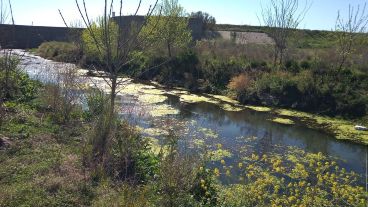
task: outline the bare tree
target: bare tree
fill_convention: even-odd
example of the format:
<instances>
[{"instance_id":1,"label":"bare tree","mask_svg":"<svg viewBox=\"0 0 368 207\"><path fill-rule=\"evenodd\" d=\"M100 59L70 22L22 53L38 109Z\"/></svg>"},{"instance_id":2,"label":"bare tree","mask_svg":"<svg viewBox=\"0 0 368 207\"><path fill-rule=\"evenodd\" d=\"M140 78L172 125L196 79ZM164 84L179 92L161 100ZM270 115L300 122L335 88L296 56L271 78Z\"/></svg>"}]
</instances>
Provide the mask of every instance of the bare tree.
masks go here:
<instances>
[{"instance_id":1,"label":"bare tree","mask_svg":"<svg viewBox=\"0 0 368 207\"><path fill-rule=\"evenodd\" d=\"M277 63L282 64L284 60L284 56L287 46L288 40L292 31L298 27L304 18L306 14L310 7L310 4L306 1L303 7L300 5L299 0L271 0L270 5L264 9L262 6L262 18L263 24L267 27L268 33L274 40L275 44L274 49L274 64L276 65Z\"/></svg>"},{"instance_id":2,"label":"bare tree","mask_svg":"<svg viewBox=\"0 0 368 207\"><path fill-rule=\"evenodd\" d=\"M13 14L13 12L11 0L8 0L8 3L4 2L4 0L0 0L0 24L5 24L9 23L9 17L10 19L12 24L15 24Z\"/></svg>"},{"instance_id":3,"label":"bare tree","mask_svg":"<svg viewBox=\"0 0 368 207\"><path fill-rule=\"evenodd\" d=\"M102 57L103 66L105 70L106 74L105 80L111 89L110 98L110 114L113 115L115 106L114 105L118 87L123 84L124 80L118 78L120 73L126 65L133 61L130 56L131 52L140 48L141 45L139 35L145 23L139 25L134 29L130 29L128 35L125 28L112 29L114 24L122 25L121 23L122 19L118 18L117 22L112 21L114 0L105 0L104 7L104 12L99 25L101 30L97 31L94 29L95 25L89 16L85 0L82 1L82 5L76 0L76 5L83 22L95 46L100 57ZM157 4L158 0L154 4L150 6L146 14L146 19L151 16ZM120 0L119 5L119 13L122 17L123 1ZM133 15L136 16L140 9L142 0L139 0L138 6ZM102 38L99 37L99 32L102 32Z\"/></svg>"},{"instance_id":4,"label":"bare tree","mask_svg":"<svg viewBox=\"0 0 368 207\"><path fill-rule=\"evenodd\" d=\"M338 43L337 47L339 56L338 65L338 69L341 70L344 65L350 57L354 49L355 46L358 42L360 34L366 32L368 23L368 15L366 12L366 8L367 4L365 3L363 6L359 5L355 8L349 4L348 18L344 19L341 14L338 10L338 14L335 27L336 35Z\"/></svg>"},{"instance_id":5,"label":"bare tree","mask_svg":"<svg viewBox=\"0 0 368 207\"><path fill-rule=\"evenodd\" d=\"M123 8L123 1L119 0L118 6L120 18L112 19L113 15L113 10L114 0L104 0L104 12L97 22L92 21L89 15L85 0L81 3L77 0L75 0L79 13L85 27L84 34L88 34L90 44L98 55L101 64L94 66L98 69L103 69L103 73L100 73L110 90L109 93L109 105L104 124L104 131L101 135L99 144L100 148L96 153L98 161L103 161L107 149L111 143L111 140L114 135L116 126L114 117L115 113L115 100L120 87L128 80L119 77L119 75L127 65L134 61L131 54L134 51L141 50L143 45L140 34L149 17L152 16L153 12L157 5L158 0L155 1L154 4L150 5L147 12L143 23L129 25L133 28L118 28L124 24L122 24ZM138 5L132 16L137 16L141 6L142 0L138 0ZM65 24L64 16L60 13Z\"/></svg>"},{"instance_id":6,"label":"bare tree","mask_svg":"<svg viewBox=\"0 0 368 207\"><path fill-rule=\"evenodd\" d=\"M4 3L4 0L0 0L0 24L5 24L8 20L9 15L7 5L6 7L6 3Z\"/></svg>"}]
</instances>

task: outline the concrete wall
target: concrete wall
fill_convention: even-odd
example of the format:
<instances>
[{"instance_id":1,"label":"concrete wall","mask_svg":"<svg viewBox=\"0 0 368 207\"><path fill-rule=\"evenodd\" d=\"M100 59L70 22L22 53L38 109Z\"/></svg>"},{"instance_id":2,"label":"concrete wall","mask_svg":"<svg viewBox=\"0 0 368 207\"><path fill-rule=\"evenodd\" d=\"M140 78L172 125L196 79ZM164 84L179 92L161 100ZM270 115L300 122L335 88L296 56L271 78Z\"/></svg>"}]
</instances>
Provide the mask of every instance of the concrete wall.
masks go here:
<instances>
[{"instance_id":1,"label":"concrete wall","mask_svg":"<svg viewBox=\"0 0 368 207\"><path fill-rule=\"evenodd\" d=\"M33 26L11 25L0 24L0 44L2 48L18 48L20 49L35 48L44 42L51 41L68 41L72 37L75 32L80 32L80 29L72 29L60 27L53 27Z\"/></svg>"},{"instance_id":2,"label":"concrete wall","mask_svg":"<svg viewBox=\"0 0 368 207\"><path fill-rule=\"evenodd\" d=\"M233 41L238 44L274 44L274 40L265 33L255 32L241 32L223 31L215 31L217 32L212 32L212 34L207 34L207 36L209 36L213 38L220 38Z\"/></svg>"},{"instance_id":3,"label":"concrete wall","mask_svg":"<svg viewBox=\"0 0 368 207\"><path fill-rule=\"evenodd\" d=\"M12 25L0 24L0 46L3 48L16 48L20 49L35 48L42 44L43 42L52 41L69 41L76 33L81 32L81 29L73 29L61 27L55 27L33 26ZM199 19L194 18L190 18L188 27L192 32L193 40L198 40L202 38L203 34L202 27L203 29L203 22ZM139 24L143 24L144 20L144 16L124 16L122 17L115 17L112 19L118 20L118 18L122 18L120 22L122 28L129 28L133 21L134 22Z\"/></svg>"}]
</instances>

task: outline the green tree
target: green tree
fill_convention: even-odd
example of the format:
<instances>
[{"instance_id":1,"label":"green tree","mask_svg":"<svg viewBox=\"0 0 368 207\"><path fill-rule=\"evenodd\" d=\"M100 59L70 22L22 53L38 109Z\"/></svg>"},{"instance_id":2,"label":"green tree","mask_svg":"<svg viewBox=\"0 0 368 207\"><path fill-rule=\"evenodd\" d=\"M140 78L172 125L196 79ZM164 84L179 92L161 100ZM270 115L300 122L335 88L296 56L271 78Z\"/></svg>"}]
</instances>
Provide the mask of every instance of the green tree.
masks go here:
<instances>
[{"instance_id":1,"label":"green tree","mask_svg":"<svg viewBox=\"0 0 368 207\"><path fill-rule=\"evenodd\" d=\"M105 52L99 52L99 50L106 51L108 50L108 47L116 48L118 44L119 27L115 22L111 21L107 22L108 34L109 34L108 38L109 44L104 44L105 38L105 23L103 18L99 18L96 22L92 23L89 30L84 30L82 34L83 45L84 47L84 52L89 56L98 59L101 63L106 59L108 54ZM118 52L117 50L111 50L109 55L111 55L113 59L117 58Z\"/></svg>"},{"instance_id":2,"label":"green tree","mask_svg":"<svg viewBox=\"0 0 368 207\"><path fill-rule=\"evenodd\" d=\"M191 32L188 27L188 19L185 15L184 9L178 2L178 0L163 0L156 10L156 15L149 17L146 25L142 30L142 37L150 42L167 47L168 56L172 58L172 52L173 48L183 48L187 47L192 40Z\"/></svg>"},{"instance_id":3,"label":"green tree","mask_svg":"<svg viewBox=\"0 0 368 207\"><path fill-rule=\"evenodd\" d=\"M214 30L216 25L216 21L215 17L214 17L207 13L205 12L199 11L197 12L192 12L190 16L193 18L199 18L203 23L203 32L211 30L210 31Z\"/></svg>"}]
</instances>

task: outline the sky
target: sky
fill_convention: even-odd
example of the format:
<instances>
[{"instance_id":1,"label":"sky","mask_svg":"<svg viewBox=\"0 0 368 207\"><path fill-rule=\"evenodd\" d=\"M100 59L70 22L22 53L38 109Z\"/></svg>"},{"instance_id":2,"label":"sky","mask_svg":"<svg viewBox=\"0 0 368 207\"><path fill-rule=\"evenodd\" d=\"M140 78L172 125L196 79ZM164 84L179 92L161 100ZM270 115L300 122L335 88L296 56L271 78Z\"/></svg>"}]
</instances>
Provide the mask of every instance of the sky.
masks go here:
<instances>
[{"instance_id":1,"label":"sky","mask_svg":"<svg viewBox=\"0 0 368 207\"><path fill-rule=\"evenodd\" d=\"M261 24L258 17L261 16L262 7L266 7L271 0L179 0L179 2L185 9L188 13L198 11L204 11L215 17L218 23L222 24L251 25L259 26ZM62 11L67 23L79 21L81 19L74 0L12 0L15 23L21 25L54 26L64 26L63 22L59 15L58 8ZM334 27L338 11L340 10L343 15L348 13L349 3L353 6L364 5L368 0L300 0L301 5L308 1L311 6L299 28L303 29L332 30ZM89 16L94 17L100 16L103 12L103 8L104 0L86 0L86 4L89 12ZM139 0L123 0L123 14L128 15L134 13L138 4ZM144 0L139 13L144 15L151 4L154 4L155 0ZM119 10L117 4L115 10Z\"/></svg>"}]
</instances>

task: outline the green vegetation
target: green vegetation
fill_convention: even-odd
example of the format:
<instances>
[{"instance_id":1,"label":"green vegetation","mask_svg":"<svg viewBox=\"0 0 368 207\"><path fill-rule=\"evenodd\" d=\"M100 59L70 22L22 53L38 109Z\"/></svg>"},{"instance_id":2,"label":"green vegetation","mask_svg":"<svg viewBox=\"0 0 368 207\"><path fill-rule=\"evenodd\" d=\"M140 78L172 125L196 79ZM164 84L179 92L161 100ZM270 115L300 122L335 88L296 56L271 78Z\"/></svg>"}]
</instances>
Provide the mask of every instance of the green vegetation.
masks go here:
<instances>
[{"instance_id":1,"label":"green vegetation","mask_svg":"<svg viewBox=\"0 0 368 207\"><path fill-rule=\"evenodd\" d=\"M154 44L155 47L166 47L168 57L172 57L174 47L175 48L185 48L189 45L192 40L191 33L188 28L188 20L189 19L185 18L184 8L180 6L177 0L163 0L161 4L156 8L156 16L152 16L148 19L148 23L144 26L142 30L141 37L150 44Z\"/></svg>"},{"instance_id":2,"label":"green vegetation","mask_svg":"<svg viewBox=\"0 0 368 207\"><path fill-rule=\"evenodd\" d=\"M255 154L249 154L243 162L239 162L237 168L244 172L239 175L240 184L226 186L219 191L219 198L218 202L226 206L311 206L362 206L366 205L366 194L362 193L363 188L358 187L354 188L346 188L348 184L354 179L354 173L345 172L346 170L337 166L336 162L330 162L320 153L316 154L306 153L293 148L288 148L282 156L267 155L259 156ZM225 162L222 162L225 170L221 171L215 169L219 176L223 174L230 175L232 169L227 166Z\"/></svg>"},{"instance_id":3,"label":"green vegetation","mask_svg":"<svg viewBox=\"0 0 368 207\"><path fill-rule=\"evenodd\" d=\"M311 57L301 61L287 61L282 69L275 69L265 62L243 59L234 51L239 50L245 55L249 57L253 55L255 60L260 58L258 53L267 53L268 49L261 46L241 46L250 50L240 50L239 46L224 42L214 45L206 41L198 42L195 48L196 52L184 52L177 57L173 57L171 61L142 75L138 75L139 78L147 79L154 79L169 86L174 85L183 86L192 91L199 92L221 93L237 99L244 104L253 106L246 107L252 109L258 109L262 111L272 111L269 107L258 106L262 105L280 108L288 108L331 117L331 119L326 117L323 123L312 121L307 124L314 128L324 129L342 139L349 139L356 142L365 143L366 137L364 133L353 129L354 123L363 123L367 113L367 99L368 77L363 65L353 65L349 68L345 68L341 70L335 70L331 63L331 57L324 57L324 50L331 51L331 49L318 49L316 54L307 54ZM181 99L187 102L212 102L217 104L223 102L206 96L182 94ZM159 59L142 52L148 61L143 64L154 65ZM241 107L234 107L225 103L220 106L227 111L240 111ZM307 49L297 49L296 52L304 56ZM141 74L141 66L136 71L129 74ZM129 87L124 89L123 93L129 92ZM269 58L270 64L273 58ZM356 62L353 57L352 63ZM161 90L156 92L162 94Z\"/></svg>"},{"instance_id":4,"label":"green vegetation","mask_svg":"<svg viewBox=\"0 0 368 207\"><path fill-rule=\"evenodd\" d=\"M220 144L202 152L184 152L179 149L179 139L171 129L165 132L154 129L140 130L123 121L110 116L105 95L97 90L90 90L87 95L87 110L83 112L78 105L68 105L63 99L71 100L76 97L64 92L74 88L65 88L61 91L59 83L53 86L42 85L30 80L25 74L22 82L14 82L11 88L18 89L22 83L23 90L10 90L3 94L9 94L1 106L4 112L0 132L0 178L0 206L163 206L317 206L366 206L367 195L359 184L359 176L342 168L335 162L319 153L306 153L298 149L273 146L283 152L282 156L276 154L258 155L247 144L247 139L243 140L241 154L237 155L242 159L236 166L227 164L226 159L234 155ZM219 134L204 128L199 131L209 139L216 140ZM226 185L222 184L220 178L238 178L238 184ZM75 80L72 74L63 73L60 80L68 80L70 87ZM66 107L70 109L62 115L70 114L67 119L60 119L60 110ZM107 131L110 138L106 146L103 140ZM209 168L208 163L214 163L221 167ZM225 101L225 97L217 96L213 99ZM156 137L157 139L142 136L140 133ZM284 116L291 115L284 111L279 111ZM140 90L155 90L154 88L146 89L139 86ZM53 105L51 100L62 99ZM113 128L107 127L111 119ZM14 64L12 69L16 70L18 65ZM5 70L1 70L2 78Z\"/></svg>"},{"instance_id":5,"label":"green vegetation","mask_svg":"<svg viewBox=\"0 0 368 207\"><path fill-rule=\"evenodd\" d=\"M356 125L354 122L346 120L333 118L324 116L320 116L296 111L281 109L279 109L274 112L278 115L285 116L292 118L297 118L309 127L323 130L328 132L334 135L337 139L350 140L354 142L362 143L364 144L368 144L368 131L359 131L355 130L354 126Z\"/></svg>"},{"instance_id":6,"label":"green vegetation","mask_svg":"<svg viewBox=\"0 0 368 207\"><path fill-rule=\"evenodd\" d=\"M58 42L52 41L54 42L47 42L42 44L36 51L36 53L45 58L50 59L57 61L68 62L75 62L79 61L82 57L81 58L81 53L77 46L76 45L72 43L62 42Z\"/></svg>"},{"instance_id":7,"label":"green vegetation","mask_svg":"<svg viewBox=\"0 0 368 207\"><path fill-rule=\"evenodd\" d=\"M104 30L105 25L104 18L99 18L96 22L95 21L89 30L84 30L82 34L82 39L84 48L82 49L85 53L85 57L88 58L88 62L90 61L96 63L101 63L107 58L104 51L108 50L107 46L108 47L112 47L114 48L118 46L119 39L118 36L118 31L119 29L116 23L112 21L108 23L108 29L109 39L110 45L104 45L105 39L105 35ZM112 55L111 53L112 58L116 58L118 51L113 51Z\"/></svg>"}]
</instances>

